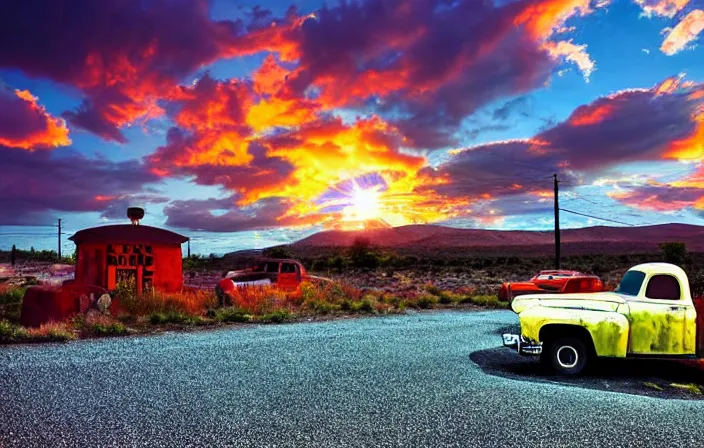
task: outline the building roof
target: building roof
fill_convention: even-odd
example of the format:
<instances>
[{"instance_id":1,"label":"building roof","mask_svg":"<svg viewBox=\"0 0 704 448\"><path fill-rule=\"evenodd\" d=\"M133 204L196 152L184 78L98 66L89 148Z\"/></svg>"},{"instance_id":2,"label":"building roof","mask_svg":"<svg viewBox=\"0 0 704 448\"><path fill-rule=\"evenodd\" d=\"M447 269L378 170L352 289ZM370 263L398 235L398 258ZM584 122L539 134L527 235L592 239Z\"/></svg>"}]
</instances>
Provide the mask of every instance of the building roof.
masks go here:
<instances>
[{"instance_id":1,"label":"building roof","mask_svg":"<svg viewBox=\"0 0 704 448\"><path fill-rule=\"evenodd\" d=\"M189 240L189 238L174 232L159 228L141 225L124 224L122 225L114 225L95 227L81 230L77 232L69 238L77 244L86 243L96 243L107 242L142 244L150 243L155 244L181 244Z\"/></svg>"}]
</instances>

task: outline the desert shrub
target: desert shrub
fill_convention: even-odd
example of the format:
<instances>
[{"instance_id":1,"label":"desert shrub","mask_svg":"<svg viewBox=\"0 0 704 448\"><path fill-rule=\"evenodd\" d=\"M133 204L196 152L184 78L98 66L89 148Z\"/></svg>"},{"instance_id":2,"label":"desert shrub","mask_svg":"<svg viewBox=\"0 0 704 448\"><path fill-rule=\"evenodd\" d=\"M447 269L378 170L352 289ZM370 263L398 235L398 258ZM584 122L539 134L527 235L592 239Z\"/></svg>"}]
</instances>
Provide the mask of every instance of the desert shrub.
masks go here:
<instances>
[{"instance_id":1,"label":"desert shrub","mask_svg":"<svg viewBox=\"0 0 704 448\"><path fill-rule=\"evenodd\" d=\"M357 301L353 300L344 300L341 305L341 309L348 311L358 313L358 312L371 313L376 311L377 298L372 295L365 295L362 299Z\"/></svg>"},{"instance_id":2,"label":"desert shrub","mask_svg":"<svg viewBox=\"0 0 704 448\"><path fill-rule=\"evenodd\" d=\"M336 312L342 310L341 304L330 303L323 300L317 299L311 299L313 300L308 300L303 303L303 307L307 309L312 311L317 314L328 314L332 312Z\"/></svg>"},{"instance_id":3,"label":"desert shrub","mask_svg":"<svg viewBox=\"0 0 704 448\"><path fill-rule=\"evenodd\" d=\"M428 283L424 285L424 287L425 291L431 295L438 296L442 293L441 289L432 283Z\"/></svg>"},{"instance_id":4,"label":"desert shrub","mask_svg":"<svg viewBox=\"0 0 704 448\"><path fill-rule=\"evenodd\" d=\"M329 267L338 271L341 271L346 268L350 265L350 261L343 256L338 254L330 258L328 262Z\"/></svg>"},{"instance_id":5,"label":"desert shrub","mask_svg":"<svg viewBox=\"0 0 704 448\"><path fill-rule=\"evenodd\" d=\"M274 247L268 248L264 250L264 255L268 257L277 258L282 258L286 259L289 258L293 258L287 246L278 246Z\"/></svg>"},{"instance_id":6,"label":"desert shrub","mask_svg":"<svg viewBox=\"0 0 704 448\"><path fill-rule=\"evenodd\" d=\"M281 323L288 320L292 317L291 313L285 309L281 309L274 311L270 312L263 315L257 320L264 322Z\"/></svg>"},{"instance_id":7,"label":"desert shrub","mask_svg":"<svg viewBox=\"0 0 704 448\"><path fill-rule=\"evenodd\" d=\"M200 316L188 314L181 312L171 311L166 313L160 312L156 312L149 315L148 320L153 325L175 324L186 325L198 325L204 323L204 319Z\"/></svg>"},{"instance_id":8,"label":"desert shrub","mask_svg":"<svg viewBox=\"0 0 704 448\"><path fill-rule=\"evenodd\" d=\"M11 322L19 322L23 299L26 289L18 287L0 287L0 319L6 319Z\"/></svg>"},{"instance_id":9,"label":"desert shrub","mask_svg":"<svg viewBox=\"0 0 704 448\"><path fill-rule=\"evenodd\" d=\"M508 304L504 302L499 301L498 297L495 295L478 295L471 297L471 302L477 305L486 307L497 308L507 308Z\"/></svg>"},{"instance_id":10,"label":"desert shrub","mask_svg":"<svg viewBox=\"0 0 704 448\"><path fill-rule=\"evenodd\" d=\"M88 316L78 315L72 321L72 326L83 334L85 335L98 336L113 336L126 334L128 332L126 327L123 323L108 316L101 315L93 316Z\"/></svg>"},{"instance_id":11,"label":"desert shrub","mask_svg":"<svg viewBox=\"0 0 704 448\"><path fill-rule=\"evenodd\" d=\"M311 270L314 271L322 271L328 268L328 261L323 259L318 259L311 263Z\"/></svg>"},{"instance_id":12,"label":"desert shrub","mask_svg":"<svg viewBox=\"0 0 704 448\"><path fill-rule=\"evenodd\" d=\"M378 250L373 247L369 239L365 238L356 238L349 250L348 254L352 262L355 267L373 269L380 265L380 261L381 255Z\"/></svg>"},{"instance_id":13,"label":"desert shrub","mask_svg":"<svg viewBox=\"0 0 704 448\"><path fill-rule=\"evenodd\" d=\"M248 322L251 320L251 316L244 311L244 310L232 307L225 308L221 308L214 311L214 317L216 321L223 322Z\"/></svg>"},{"instance_id":14,"label":"desert shrub","mask_svg":"<svg viewBox=\"0 0 704 448\"><path fill-rule=\"evenodd\" d=\"M422 309L426 309L431 308L439 302L439 298L435 296L427 294L424 294L419 297L416 302L417 306Z\"/></svg>"},{"instance_id":15,"label":"desert shrub","mask_svg":"<svg viewBox=\"0 0 704 448\"><path fill-rule=\"evenodd\" d=\"M34 342L48 342L52 341L59 342L63 342L76 339L76 335L72 330L67 323L63 322L58 323L54 322L48 322L50 323L43 324L37 328L30 328L26 330L27 340Z\"/></svg>"},{"instance_id":16,"label":"desert shrub","mask_svg":"<svg viewBox=\"0 0 704 448\"><path fill-rule=\"evenodd\" d=\"M659 247L662 251L665 262L675 264L680 266L684 264L687 256L687 252L685 243L677 242L660 243Z\"/></svg>"},{"instance_id":17,"label":"desert shrub","mask_svg":"<svg viewBox=\"0 0 704 448\"><path fill-rule=\"evenodd\" d=\"M0 320L0 342L4 343L11 342L19 342L25 340L27 337L27 332L25 328L18 325L12 323L6 320Z\"/></svg>"}]
</instances>

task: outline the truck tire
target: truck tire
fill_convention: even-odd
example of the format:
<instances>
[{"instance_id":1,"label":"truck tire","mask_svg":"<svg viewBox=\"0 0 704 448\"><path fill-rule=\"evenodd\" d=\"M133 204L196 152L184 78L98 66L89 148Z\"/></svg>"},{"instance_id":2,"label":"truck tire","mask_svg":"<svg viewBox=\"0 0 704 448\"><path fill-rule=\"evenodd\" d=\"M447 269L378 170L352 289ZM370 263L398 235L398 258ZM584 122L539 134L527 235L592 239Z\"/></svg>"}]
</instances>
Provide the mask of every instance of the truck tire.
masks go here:
<instances>
[{"instance_id":1,"label":"truck tire","mask_svg":"<svg viewBox=\"0 0 704 448\"><path fill-rule=\"evenodd\" d=\"M563 337L555 340L549 347L548 355L552 368L558 373L564 375L575 376L581 374L587 366L589 361L589 353L584 343L581 339L574 337Z\"/></svg>"}]
</instances>

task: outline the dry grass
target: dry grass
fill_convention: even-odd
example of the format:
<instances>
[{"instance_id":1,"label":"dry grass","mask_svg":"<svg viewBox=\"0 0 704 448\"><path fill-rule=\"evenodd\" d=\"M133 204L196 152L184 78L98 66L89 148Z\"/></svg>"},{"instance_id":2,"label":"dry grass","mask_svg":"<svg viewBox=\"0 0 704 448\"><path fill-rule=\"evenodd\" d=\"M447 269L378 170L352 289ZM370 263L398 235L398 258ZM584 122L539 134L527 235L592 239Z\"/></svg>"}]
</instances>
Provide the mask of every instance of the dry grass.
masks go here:
<instances>
[{"instance_id":1,"label":"dry grass","mask_svg":"<svg viewBox=\"0 0 704 448\"><path fill-rule=\"evenodd\" d=\"M145 316L157 313L167 314L172 313L182 313L192 315L202 315L208 310L217 306L217 297L213 291L195 290L183 290L177 293L166 293L154 290L141 294L136 294L133 282L119 283L113 295L117 298L120 305L127 313L136 316Z\"/></svg>"},{"instance_id":2,"label":"dry grass","mask_svg":"<svg viewBox=\"0 0 704 448\"><path fill-rule=\"evenodd\" d=\"M232 301L233 306L242 310L251 315L262 315L274 312L283 308L288 309L289 300L288 299L289 295L274 286L257 286L249 287L237 288L230 297Z\"/></svg>"},{"instance_id":3,"label":"dry grass","mask_svg":"<svg viewBox=\"0 0 704 448\"><path fill-rule=\"evenodd\" d=\"M71 322L72 327L80 332L81 336L114 336L126 334L128 331L124 324L111 316L105 315L78 315Z\"/></svg>"}]
</instances>

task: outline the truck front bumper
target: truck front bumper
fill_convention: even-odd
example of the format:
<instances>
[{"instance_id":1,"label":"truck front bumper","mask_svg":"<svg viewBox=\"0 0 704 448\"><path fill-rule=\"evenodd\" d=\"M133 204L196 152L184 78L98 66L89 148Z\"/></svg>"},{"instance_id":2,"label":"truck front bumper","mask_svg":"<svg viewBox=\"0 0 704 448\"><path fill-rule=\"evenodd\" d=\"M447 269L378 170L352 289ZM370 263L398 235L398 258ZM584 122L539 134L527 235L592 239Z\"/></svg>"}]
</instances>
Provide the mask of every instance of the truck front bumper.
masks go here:
<instances>
[{"instance_id":1,"label":"truck front bumper","mask_svg":"<svg viewBox=\"0 0 704 448\"><path fill-rule=\"evenodd\" d=\"M502 337L504 346L514 349L521 355L525 355L536 356L542 353L542 342L534 342L527 339L520 335L512 334L503 334Z\"/></svg>"}]
</instances>

